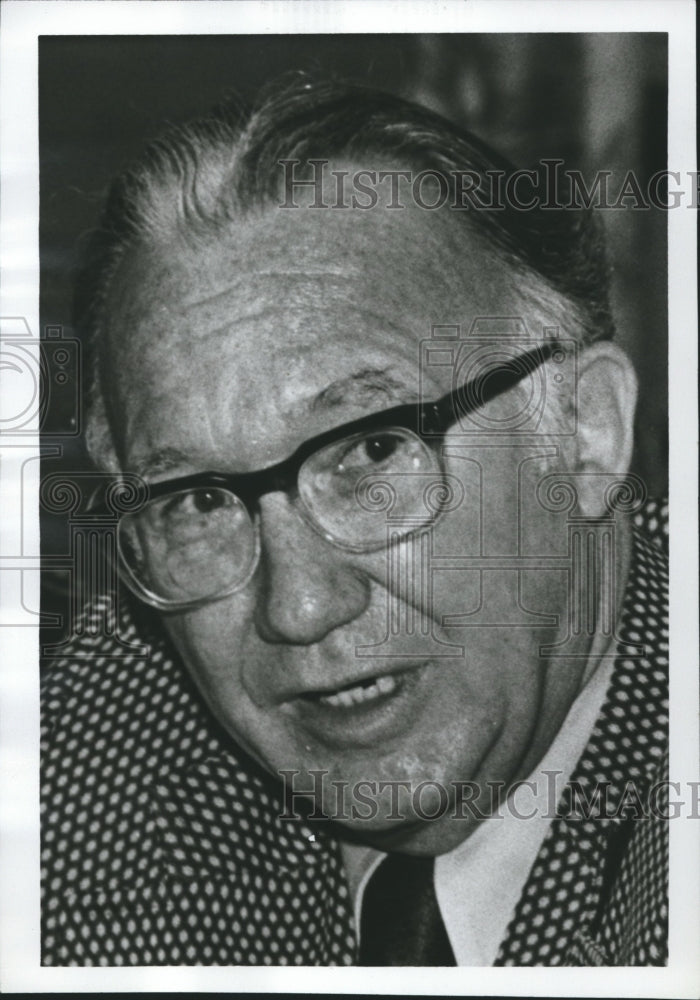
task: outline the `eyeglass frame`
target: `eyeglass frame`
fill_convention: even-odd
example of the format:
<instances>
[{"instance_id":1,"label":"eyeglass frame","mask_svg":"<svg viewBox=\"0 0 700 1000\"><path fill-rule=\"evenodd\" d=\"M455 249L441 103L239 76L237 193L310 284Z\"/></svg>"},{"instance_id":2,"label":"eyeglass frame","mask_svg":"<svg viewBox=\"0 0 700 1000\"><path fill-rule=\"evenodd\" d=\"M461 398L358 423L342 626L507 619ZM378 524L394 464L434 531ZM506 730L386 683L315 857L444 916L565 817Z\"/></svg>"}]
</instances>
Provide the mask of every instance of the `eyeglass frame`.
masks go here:
<instances>
[{"instance_id":1,"label":"eyeglass frame","mask_svg":"<svg viewBox=\"0 0 700 1000\"><path fill-rule=\"evenodd\" d=\"M298 475L306 460L325 447L339 441L368 431L394 427L411 432L428 447L442 446L444 436L453 424L520 383L563 347L555 340L542 342L530 351L515 355L508 362L488 368L478 376L453 389L438 399L427 403L417 402L397 405L336 426L304 441L286 458L266 468L243 473L203 472L146 485L147 491L143 506L169 495L195 489L224 489L242 502L252 522L259 498L271 492L283 492L292 496L298 493ZM250 572L233 587L218 594L183 602L168 602L152 593L135 577L120 552L120 562L127 571L126 583L135 583L137 596L148 595L149 603L163 610L179 610L196 607L222 599L242 589L252 577L259 559L259 538L256 530L255 554ZM314 520L303 504L304 519L320 535L336 547L349 552L372 552L385 547L385 543L374 543L370 546L357 546L341 542ZM93 513L98 513L103 505L91 506ZM435 522L434 518L417 530L421 530ZM139 511L122 512L122 517ZM416 529L410 529L404 537L413 534ZM519 371L512 367L514 363L521 367ZM486 389L481 388L486 379Z\"/></svg>"}]
</instances>

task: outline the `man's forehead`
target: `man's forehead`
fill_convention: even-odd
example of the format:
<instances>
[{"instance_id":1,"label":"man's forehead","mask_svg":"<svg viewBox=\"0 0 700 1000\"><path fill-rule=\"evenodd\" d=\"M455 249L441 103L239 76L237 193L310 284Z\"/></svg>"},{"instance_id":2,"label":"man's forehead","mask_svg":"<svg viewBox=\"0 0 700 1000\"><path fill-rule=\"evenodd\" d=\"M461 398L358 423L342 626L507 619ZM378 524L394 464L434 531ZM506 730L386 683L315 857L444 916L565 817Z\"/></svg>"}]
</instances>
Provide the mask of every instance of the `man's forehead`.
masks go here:
<instances>
[{"instance_id":1,"label":"man's forehead","mask_svg":"<svg viewBox=\"0 0 700 1000\"><path fill-rule=\"evenodd\" d=\"M187 235L163 234L126 256L117 278L119 304L132 302L131 330L143 314L206 313L260 311L288 295L290 309L307 303L313 308L319 303L382 305L384 314L409 315L443 322L437 314L444 307L489 313L501 307L512 278L505 265L484 247L454 213L426 211L412 205L396 212L379 206L371 210L319 208L284 208L273 206L189 242ZM460 322L453 314L450 322Z\"/></svg>"},{"instance_id":2,"label":"man's forehead","mask_svg":"<svg viewBox=\"0 0 700 1000\"><path fill-rule=\"evenodd\" d=\"M299 436L287 429L305 413L318 432L331 422L416 398L420 376L420 344L435 324L470 324L477 315L502 314L508 309L502 265L493 265L476 242L456 236L457 223L414 208L403 212L336 213L329 209L271 209L197 243L158 241L128 258L114 286L109 320L115 404L131 426L136 408L141 412L155 401L176 422L186 405L194 407L206 423L216 422L207 409L230 407L253 435L255 421L264 421L271 437Z\"/></svg>"}]
</instances>

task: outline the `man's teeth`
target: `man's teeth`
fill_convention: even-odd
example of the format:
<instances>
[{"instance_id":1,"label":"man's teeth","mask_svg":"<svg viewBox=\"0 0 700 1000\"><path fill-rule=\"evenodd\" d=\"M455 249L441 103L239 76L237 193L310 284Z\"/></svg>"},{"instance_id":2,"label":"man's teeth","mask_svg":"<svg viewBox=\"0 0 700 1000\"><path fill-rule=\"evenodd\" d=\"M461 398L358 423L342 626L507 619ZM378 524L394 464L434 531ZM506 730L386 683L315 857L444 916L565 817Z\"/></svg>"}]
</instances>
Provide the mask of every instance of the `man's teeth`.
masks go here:
<instances>
[{"instance_id":1,"label":"man's teeth","mask_svg":"<svg viewBox=\"0 0 700 1000\"><path fill-rule=\"evenodd\" d=\"M382 695L393 692L398 685L397 681L393 676L385 675L377 678L371 683L365 686L361 684L343 690L331 695L324 695L320 697L320 701L333 707L348 707L369 701Z\"/></svg>"}]
</instances>

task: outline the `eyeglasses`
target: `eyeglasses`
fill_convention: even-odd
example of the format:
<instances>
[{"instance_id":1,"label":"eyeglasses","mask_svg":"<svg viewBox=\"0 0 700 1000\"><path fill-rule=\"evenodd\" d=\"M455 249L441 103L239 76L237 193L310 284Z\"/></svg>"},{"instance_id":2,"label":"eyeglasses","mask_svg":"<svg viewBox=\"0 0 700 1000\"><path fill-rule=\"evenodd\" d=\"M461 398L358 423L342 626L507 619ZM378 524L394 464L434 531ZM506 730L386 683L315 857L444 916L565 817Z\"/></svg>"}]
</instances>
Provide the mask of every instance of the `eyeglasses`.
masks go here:
<instances>
[{"instance_id":1,"label":"eyeglasses","mask_svg":"<svg viewBox=\"0 0 700 1000\"><path fill-rule=\"evenodd\" d=\"M240 474L209 472L177 478L148 487L148 499L140 509L122 515L116 532L122 577L139 598L162 610L183 610L221 599L245 587L257 567L260 551L257 505L261 496L281 490L293 498L306 522L331 544L353 553L369 553L387 546L387 520L391 520L393 541L431 526L444 510L449 492L442 454L443 439L448 429L468 414L521 382L561 348L556 342L544 342L531 351L508 358L504 364L488 367L478 376L433 402L399 405L331 429L304 442L288 458L266 469Z\"/></svg>"}]
</instances>

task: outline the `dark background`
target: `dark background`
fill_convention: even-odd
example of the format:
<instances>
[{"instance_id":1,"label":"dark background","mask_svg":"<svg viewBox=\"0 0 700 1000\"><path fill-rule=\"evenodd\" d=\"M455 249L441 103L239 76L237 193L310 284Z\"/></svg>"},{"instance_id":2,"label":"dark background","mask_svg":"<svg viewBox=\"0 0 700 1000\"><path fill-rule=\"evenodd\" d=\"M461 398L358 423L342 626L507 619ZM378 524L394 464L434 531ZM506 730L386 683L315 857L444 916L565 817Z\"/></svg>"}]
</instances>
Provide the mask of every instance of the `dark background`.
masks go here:
<instances>
[{"instance_id":1,"label":"dark background","mask_svg":"<svg viewBox=\"0 0 700 1000\"><path fill-rule=\"evenodd\" d=\"M425 104L469 128L523 168L545 157L559 157L590 180L597 169L611 170L619 185L629 169L641 180L666 167L667 67L665 34L427 35L379 35L44 37L39 40L41 329L62 328L63 337L72 337L71 310L73 276L110 181L164 125L196 116L229 92L251 99L260 86L282 73L301 69L371 84ZM667 358L666 213L659 210L642 211L627 209L602 211L614 270L612 293L619 341L632 357L641 382L634 471L644 479L652 496L665 492L667 479ZM70 428L72 392L54 392L44 427L62 455L44 459L43 474L83 471L87 466L79 432L62 437L63 428L80 432L80 419ZM67 516L42 512L42 544L46 555L64 554L68 541ZM65 616L66 572L46 572L41 609ZM65 632L64 626L48 629L49 638Z\"/></svg>"}]
</instances>

